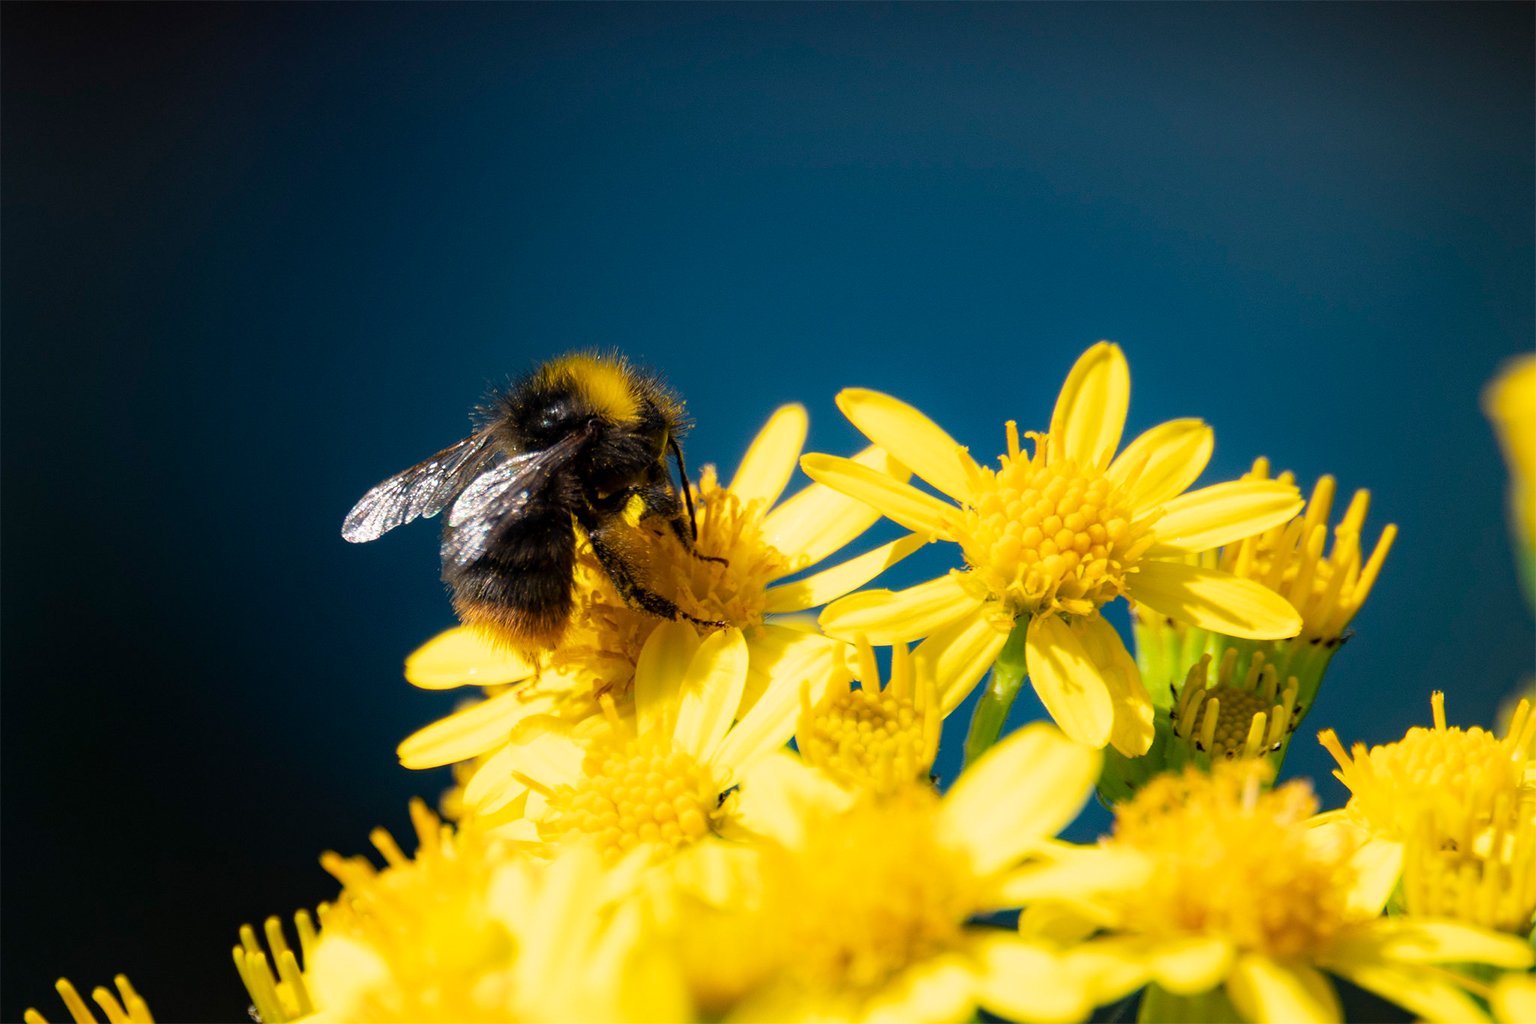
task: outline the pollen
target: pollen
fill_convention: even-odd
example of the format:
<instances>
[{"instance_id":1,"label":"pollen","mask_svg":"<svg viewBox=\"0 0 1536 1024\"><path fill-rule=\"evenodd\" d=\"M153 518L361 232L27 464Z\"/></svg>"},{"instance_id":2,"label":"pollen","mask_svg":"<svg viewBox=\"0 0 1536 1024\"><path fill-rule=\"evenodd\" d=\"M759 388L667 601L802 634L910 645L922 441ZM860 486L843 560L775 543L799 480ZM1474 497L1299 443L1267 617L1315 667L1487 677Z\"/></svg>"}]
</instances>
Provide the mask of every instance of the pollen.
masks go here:
<instances>
[{"instance_id":1,"label":"pollen","mask_svg":"<svg viewBox=\"0 0 1536 1024\"><path fill-rule=\"evenodd\" d=\"M1032 456L1021 452L1016 424L1007 424L1008 453L1000 458L1000 469L981 468L973 480L973 503L958 511L952 530L976 579L1010 616L1059 612L1085 615L1125 593L1126 576L1152 542L1148 518L1136 519L1127 495L1101 471L1061 458L1046 461L1046 435L1030 434L1036 452Z\"/></svg>"},{"instance_id":2,"label":"pollen","mask_svg":"<svg viewBox=\"0 0 1536 1024\"><path fill-rule=\"evenodd\" d=\"M1347 923L1348 890L1354 879L1349 847L1311 842L1306 821L1317 809L1317 801L1306 783L1297 780L1269 791L1263 787L1272 773L1265 762L1241 760L1214 764L1209 776L1190 766L1182 775L1160 775L1118 810L1111 846L1136 850L1154 866L1146 886L1136 892L1123 912L1136 930L1172 940L1189 935L1223 935L1239 949L1277 957L1304 956L1322 947Z\"/></svg>"},{"instance_id":3,"label":"pollen","mask_svg":"<svg viewBox=\"0 0 1536 1024\"><path fill-rule=\"evenodd\" d=\"M540 827L545 841L560 842L580 836L595 837L606 859L615 860L643 844L658 847L666 853L695 842L712 832L716 821L723 816L721 793L723 788L715 772L685 752L673 748L668 737L654 733L634 737L615 732L595 740L586 752L581 781L555 789L549 796L549 813Z\"/></svg>"},{"instance_id":4,"label":"pollen","mask_svg":"<svg viewBox=\"0 0 1536 1024\"><path fill-rule=\"evenodd\" d=\"M769 867L770 905L782 906L788 948L797 950L793 968L806 983L826 991L851 994L879 987L905 968L958 946L967 915L977 904L973 881L963 857L939 842L937 822L938 796L927 787L909 786L893 799L863 799L845 812L815 823L802 847Z\"/></svg>"},{"instance_id":5,"label":"pollen","mask_svg":"<svg viewBox=\"0 0 1536 1024\"><path fill-rule=\"evenodd\" d=\"M680 544L669 545L669 567L677 581L676 600L680 607L699 618L724 621L743 630L762 623L770 583L802 566L790 566L786 557L765 540L762 524L767 510L763 501L744 502L735 494L719 485L716 468L706 465L701 472L697 492L698 537L693 554L683 551Z\"/></svg>"},{"instance_id":6,"label":"pollen","mask_svg":"<svg viewBox=\"0 0 1536 1024\"><path fill-rule=\"evenodd\" d=\"M912 658L904 644L893 647L891 681L882 689L872 648L862 639L858 646L863 688L830 692L817 706L810 705L808 691L803 692L801 720L795 739L803 761L818 768L844 786L889 794L911 783L927 780L938 745L942 717L931 672L915 673Z\"/></svg>"}]
</instances>

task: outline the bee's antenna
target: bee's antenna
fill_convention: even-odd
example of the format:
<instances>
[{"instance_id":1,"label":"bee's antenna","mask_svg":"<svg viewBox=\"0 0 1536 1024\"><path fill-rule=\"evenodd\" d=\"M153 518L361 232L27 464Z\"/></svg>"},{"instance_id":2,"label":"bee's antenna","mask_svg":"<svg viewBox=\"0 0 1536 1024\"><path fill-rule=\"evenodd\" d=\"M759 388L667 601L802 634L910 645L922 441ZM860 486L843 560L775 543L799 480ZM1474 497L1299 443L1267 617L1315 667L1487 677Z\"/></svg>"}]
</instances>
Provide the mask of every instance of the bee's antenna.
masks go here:
<instances>
[{"instance_id":1,"label":"bee's antenna","mask_svg":"<svg viewBox=\"0 0 1536 1024\"><path fill-rule=\"evenodd\" d=\"M692 540L697 541L698 535L694 505L691 494L691 486L684 462L683 456L680 446L674 437L669 436L667 445L676 462L682 483L682 492L689 519Z\"/></svg>"}]
</instances>

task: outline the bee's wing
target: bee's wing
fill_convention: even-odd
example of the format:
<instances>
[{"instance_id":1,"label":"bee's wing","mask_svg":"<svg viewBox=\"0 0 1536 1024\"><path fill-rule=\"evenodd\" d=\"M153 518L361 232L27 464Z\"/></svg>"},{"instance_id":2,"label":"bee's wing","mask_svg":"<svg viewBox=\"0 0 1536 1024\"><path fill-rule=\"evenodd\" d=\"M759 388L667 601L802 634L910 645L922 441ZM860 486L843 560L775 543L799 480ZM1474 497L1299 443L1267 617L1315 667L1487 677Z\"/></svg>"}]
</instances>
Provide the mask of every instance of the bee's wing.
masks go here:
<instances>
[{"instance_id":1,"label":"bee's wing","mask_svg":"<svg viewBox=\"0 0 1536 1024\"><path fill-rule=\"evenodd\" d=\"M503 530L518 517L529 504L544 492L557 472L581 449L590 436L590 430L579 430L567 435L549 447L514 455L482 473L455 500L449 512L441 552L444 566L466 567L482 558Z\"/></svg>"},{"instance_id":2,"label":"bee's wing","mask_svg":"<svg viewBox=\"0 0 1536 1024\"><path fill-rule=\"evenodd\" d=\"M399 526L420 517L433 517L475 478L495 452L490 430L485 430L470 436L380 483L365 494L346 516L342 529L343 539L355 543L370 541Z\"/></svg>"}]
</instances>

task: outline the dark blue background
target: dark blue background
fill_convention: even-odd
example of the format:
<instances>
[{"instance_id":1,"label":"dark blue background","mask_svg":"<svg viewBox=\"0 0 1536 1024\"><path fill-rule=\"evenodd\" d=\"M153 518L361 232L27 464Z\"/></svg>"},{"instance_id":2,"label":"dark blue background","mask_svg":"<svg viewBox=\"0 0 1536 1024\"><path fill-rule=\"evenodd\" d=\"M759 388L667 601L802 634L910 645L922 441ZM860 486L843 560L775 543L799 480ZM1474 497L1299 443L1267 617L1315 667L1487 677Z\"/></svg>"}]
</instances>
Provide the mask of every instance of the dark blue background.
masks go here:
<instances>
[{"instance_id":1,"label":"dark blue background","mask_svg":"<svg viewBox=\"0 0 1536 1024\"><path fill-rule=\"evenodd\" d=\"M452 618L436 579L435 530L419 527L362 549L338 539L341 515L370 484L462 435L467 409L486 387L572 346L618 346L667 374L697 418L690 459L733 467L752 431L780 401L807 403L815 448L846 453L856 442L831 401L848 384L889 389L924 409L983 457L1001 450L1004 418L1043 430L1061 379L1080 350L1103 336L1123 344L1133 367L1132 431L1181 414L1204 416L1218 432L1210 480L1237 476L1255 455L1376 494L1370 531L1396 520L1403 535L1306 728L1335 724L1345 740L1387 741L1428 716L1430 689L1447 688L1453 721L1485 721L1532 664L1532 622L1517 593L1503 519L1504 473L1476 396L1499 362L1533 338L1532 8L1528 5L946 6L11 6L3 20L4 990L0 1018L33 1003L59 1014L49 985L60 972L87 986L126 970L163 1020L240 1018L245 1001L226 953L239 925L334 895L314 858L326 846L356 853L375 823L403 830L408 795L436 795L445 778L397 768L394 743L452 703L402 683L400 658ZM1301 739L1291 765L1340 799L1320 750Z\"/></svg>"}]
</instances>

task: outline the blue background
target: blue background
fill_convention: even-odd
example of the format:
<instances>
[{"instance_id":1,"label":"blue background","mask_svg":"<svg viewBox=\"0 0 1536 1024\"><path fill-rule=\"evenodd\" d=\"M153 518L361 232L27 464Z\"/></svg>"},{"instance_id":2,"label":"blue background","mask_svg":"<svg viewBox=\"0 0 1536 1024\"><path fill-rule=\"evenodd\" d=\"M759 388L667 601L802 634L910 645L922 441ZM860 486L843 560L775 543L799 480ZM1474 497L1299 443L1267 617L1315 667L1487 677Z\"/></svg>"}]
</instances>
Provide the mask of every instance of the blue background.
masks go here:
<instances>
[{"instance_id":1,"label":"blue background","mask_svg":"<svg viewBox=\"0 0 1536 1024\"><path fill-rule=\"evenodd\" d=\"M88 987L126 970L162 1020L240 1018L246 1000L227 958L238 925L334 896L319 850L361 851L374 824L404 832L406 798L440 791L445 774L411 775L394 763L395 742L451 705L400 680L401 657L452 619L437 579L435 530L419 526L363 548L339 540L341 516L369 485L464 434L466 409L487 389L572 346L617 346L668 376L697 419L689 457L730 469L774 405L799 399L812 411L812 448L847 453L857 440L831 403L840 386L876 386L911 400L984 457L1002 449L1002 420L1043 429L1064 373L1100 337L1123 344L1133 369L1131 432L1183 414L1206 417L1218 436L1209 481L1237 476L1256 455L1375 494L1368 541L1387 520L1401 524L1400 541L1305 730L1335 724L1344 740L1386 741L1428 718L1430 689L1447 688L1453 722L1484 722L1533 664L1532 620L1516 589L1504 520L1504 473L1477 395L1498 364L1533 338L1532 8L1528 5L948 6L6 6L3 43L4 899L2 1018L31 1003L59 1015L50 982L62 972ZM1324 754L1304 735L1288 765L1340 800ZM937 551L891 577L899 585L948 565Z\"/></svg>"}]
</instances>

